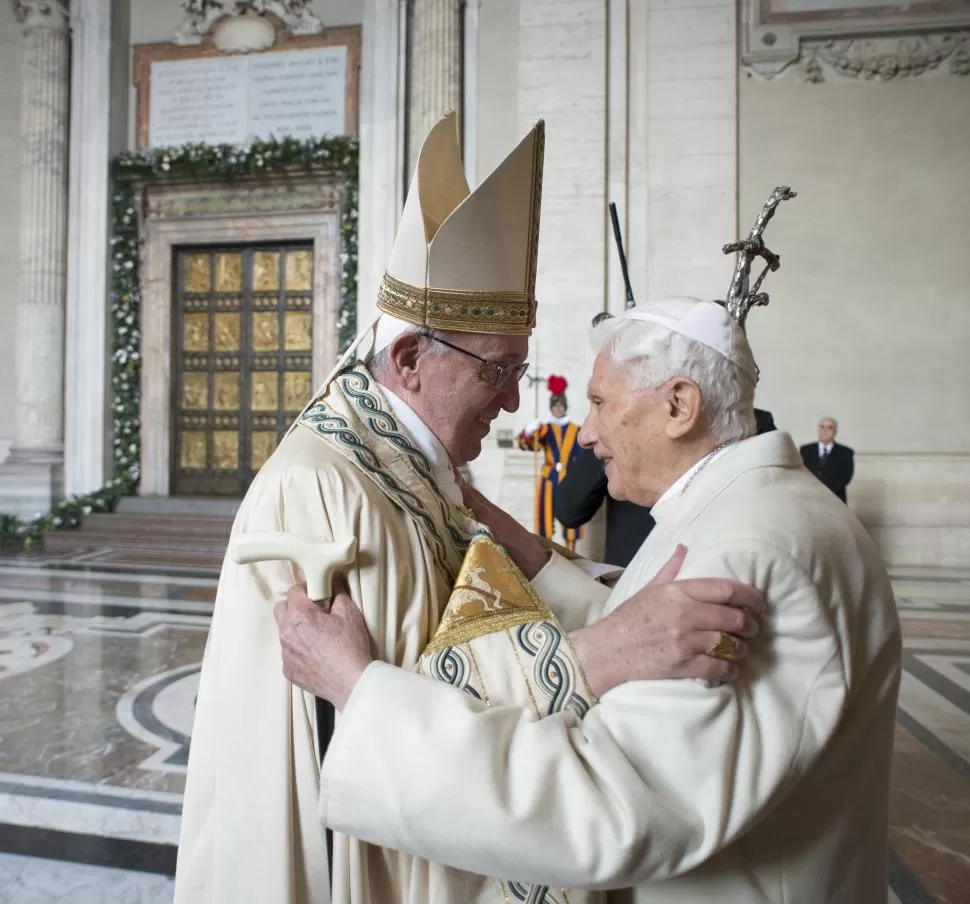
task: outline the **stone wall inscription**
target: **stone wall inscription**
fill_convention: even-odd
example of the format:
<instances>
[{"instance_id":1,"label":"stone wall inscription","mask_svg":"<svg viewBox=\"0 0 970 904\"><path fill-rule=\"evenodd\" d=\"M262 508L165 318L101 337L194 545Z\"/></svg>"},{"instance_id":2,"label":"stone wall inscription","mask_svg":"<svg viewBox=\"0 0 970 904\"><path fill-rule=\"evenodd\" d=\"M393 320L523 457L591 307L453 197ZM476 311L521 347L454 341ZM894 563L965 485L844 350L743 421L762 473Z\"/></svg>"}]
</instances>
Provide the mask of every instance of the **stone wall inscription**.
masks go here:
<instances>
[{"instance_id":1,"label":"stone wall inscription","mask_svg":"<svg viewBox=\"0 0 970 904\"><path fill-rule=\"evenodd\" d=\"M150 109L148 143L152 147L174 146L189 143L243 143L275 137L311 138L346 134L347 47L325 47L316 49L283 51L235 57L156 61L151 64Z\"/></svg>"},{"instance_id":2,"label":"stone wall inscription","mask_svg":"<svg viewBox=\"0 0 970 904\"><path fill-rule=\"evenodd\" d=\"M288 136L302 140L335 135L358 135L358 89L361 47L361 26L346 26L327 29L323 33L293 35L278 26L276 43L272 50L239 55L225 55L208 39L200 45L185 46L169 42L134 45L133 50L133 80L137 94L136 147L180 146L188 143L237 144Z\"/></svg>"}]
</instances>

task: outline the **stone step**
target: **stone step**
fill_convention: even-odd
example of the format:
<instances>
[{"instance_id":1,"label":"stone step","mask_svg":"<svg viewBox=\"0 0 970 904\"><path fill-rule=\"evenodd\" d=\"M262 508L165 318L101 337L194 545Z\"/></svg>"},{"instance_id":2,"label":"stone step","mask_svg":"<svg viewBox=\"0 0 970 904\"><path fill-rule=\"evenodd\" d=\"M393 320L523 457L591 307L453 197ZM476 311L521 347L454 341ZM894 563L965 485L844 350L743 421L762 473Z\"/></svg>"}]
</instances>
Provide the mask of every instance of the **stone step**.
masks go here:
<instances>
[{"instance_id":1,"label":"stone step","mask_svg":"<svg viewBox=\"0 0 970 904\"><path fill-rule=\"evenodd\" d=\"M44 552L67 552L82 549L105 548L152 550L169 554L191 554L222 555L226 549L228 534L222 539L184 539L180 541L174 538L167 538L162 540L121 534L103 533L87 533L76 530L53 531L44 535Z\"/></svg>"},{"instance_id":2,"label":"stone step","mask_svg":"<svg viewBox=\"0 0 970 904\"><path fill-rule=\"evenodd\" d=\"M234 517L242 500L238 498L222 497L192 497L131 496L121 499L114 514L133 514L193 516Z\"/></svg>"},{"instance_id":3,"label":"stone step","mask_svg":"<svg viewBox=\"0 0 970 904\"><path fill-rule=\"evenodd\" d=\"M195 516L130 515L115 513L109 514L92 514L84 517L80 530L96 532L107 531L114 533L121 532L165 536L227 536L234 518L225 516Z\"/></svg>"},{"instance_id":4,"label":"stone step","mask_svg":"<svg viewBox=\"0 0 970 904\"><path fill-rule=\"evenodd\" d=\"M44 536L44 551L53 554L101 547L148 550L176 557L181 554L192 556L221 556L225 551L233 521L232 515L217 516L157 514L92 514L85 517L78 529L51 532Z\"/></svg>"},{"instance_id":5,"label":"stone step","mask_svg":"<svg viewBox=\"0 0 970 904\"><path fill-rule=\"evenodd\" d=\"M188 547L203 546L208 547L225 546L228 541L231 526L227 524L224 530L190 534L186 533L148 531L138 532L120 529L116 530L108 529L69 529L51 532L45 536L53 538L64 538L66 542L83 542L87 545L94 543L112 545L136 545L143 546L162 545L170 547Z\"/></svg>"}]
</instances>

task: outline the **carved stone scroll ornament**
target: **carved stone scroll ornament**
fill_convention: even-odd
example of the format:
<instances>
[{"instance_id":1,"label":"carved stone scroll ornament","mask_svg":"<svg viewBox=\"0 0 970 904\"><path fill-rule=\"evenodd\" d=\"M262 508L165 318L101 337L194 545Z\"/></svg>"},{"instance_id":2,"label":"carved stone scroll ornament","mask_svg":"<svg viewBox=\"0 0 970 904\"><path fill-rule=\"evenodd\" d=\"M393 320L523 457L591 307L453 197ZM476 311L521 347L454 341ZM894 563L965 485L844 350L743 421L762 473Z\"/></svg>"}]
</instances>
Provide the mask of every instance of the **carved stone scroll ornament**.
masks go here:
<instances>
[{"instance_id":1,"label":"carved stone scroll ornament","mask_svg":"<svg viewBox=\"0 0 970 904\"><path fill-rule=\"evenodd\" d=\"M44 28L65 29L69 28L69 18L68 3L64 0L13 0L14 15L24 28Z\"/></svg>"},{"instance_id":2,"label":"carved stone scroll ornament","mask_svg":"<svg viewBox=\"0 0 970 904\"><path fill-rule=\"evenodd\" d=\"M818 84L831 75L843 78L887 81L892 79L915 78L929 74L965 76L970 74L970 0L851 0L796 4L790 0L738 0L740 11L739 51L742 65L755 74L769 79L792 67L804 82Z\"/></svg>"},{"instance_id":3,"label":"carved stone scroll ornament","mask_svg":"<svg viewBox=\"0 0 970 904\"><path fill-rule=\"evenodd\" d=\"M318 34L323 31L323 23L310 11L310 0L182 0L181 5L187 15L175 33L174 42L183 45L200 44L222 18L255 14L260 15L271 13L281 21L288 32L294 35L307 35Z\"/></svg>"},{"instance_id":4,"label":"carved stone scroll ornament","mask_svg":"<svg viewBox=\"0 0 970 904\"><path fill-rule=\"evenodd\" d=\"M827 71L848 78L886 81L898 78L915 78L938 69L944 64L951 74L965 76L970 75L970 32L936 36L914 36L896 39L858 40L835 40L820 42L803 42L798 67L799 75L809 83L823 83Z\"/></svg>"}]
</instances>

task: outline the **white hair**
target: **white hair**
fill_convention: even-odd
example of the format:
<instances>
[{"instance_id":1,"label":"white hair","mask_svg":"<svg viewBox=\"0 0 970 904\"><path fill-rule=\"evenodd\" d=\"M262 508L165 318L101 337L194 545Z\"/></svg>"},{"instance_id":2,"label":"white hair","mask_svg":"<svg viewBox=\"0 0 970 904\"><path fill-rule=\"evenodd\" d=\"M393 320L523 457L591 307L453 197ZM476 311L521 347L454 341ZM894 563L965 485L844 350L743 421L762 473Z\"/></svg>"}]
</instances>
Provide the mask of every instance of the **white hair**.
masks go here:
<instances>
[{"instance_id":1,"label":"white hair","mask_svg":"<svg viewBox=\"0 0 970 904\"><path fill-rule=\"evenodd\" d=\"M719 443L738 441L756 434L754 411L755 381L736 364L704 344L674 332L658 324L620 317L604 320L590 328L590 338L595 352L606 351L615 365L641 390L655 389L674 377L688 378L700 388L702 399L702 410L709 433Z\"/></svg>"},{"instance_id":2,"label":"white hair","mask_svg":"<svg viewBox=\"0 0 970 904\"><path fill-rule=\"evenodd\" d=\"M432 340L444 334L441 331L418 325L413 325L402 331L399 335L414 334L421 340L426 347L422 352L431 355L439 355L445 353L447 348ZM388 373L391 368L392 355L391 350L393 341L382 349L367 356L365 364L372 376L376 377Z\"/></svg>"}]
</instances>

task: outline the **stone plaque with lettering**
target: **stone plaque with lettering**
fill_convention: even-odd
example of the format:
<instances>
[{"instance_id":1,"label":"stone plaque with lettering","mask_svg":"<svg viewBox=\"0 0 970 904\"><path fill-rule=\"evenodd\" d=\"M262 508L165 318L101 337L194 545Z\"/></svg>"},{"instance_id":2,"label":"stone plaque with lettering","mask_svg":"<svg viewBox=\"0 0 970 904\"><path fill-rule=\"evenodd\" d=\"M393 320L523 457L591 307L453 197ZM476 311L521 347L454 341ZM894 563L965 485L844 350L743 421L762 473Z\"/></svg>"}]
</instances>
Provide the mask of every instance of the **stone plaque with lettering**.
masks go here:
<instances>
[{"instance_id":1,"label":"stone plaque with lettering","mask_svg":"<svg viewBox=\"0 0 970 904\"><path fill-rule=\"evenodd\" d=\"M239 144L273 137L306 139L346 134L347 48L339 45L321 48L273 52L248 56L152 61L151 70L149 146L174 146L188 143Z\"/></svg>"}]
</instances>

